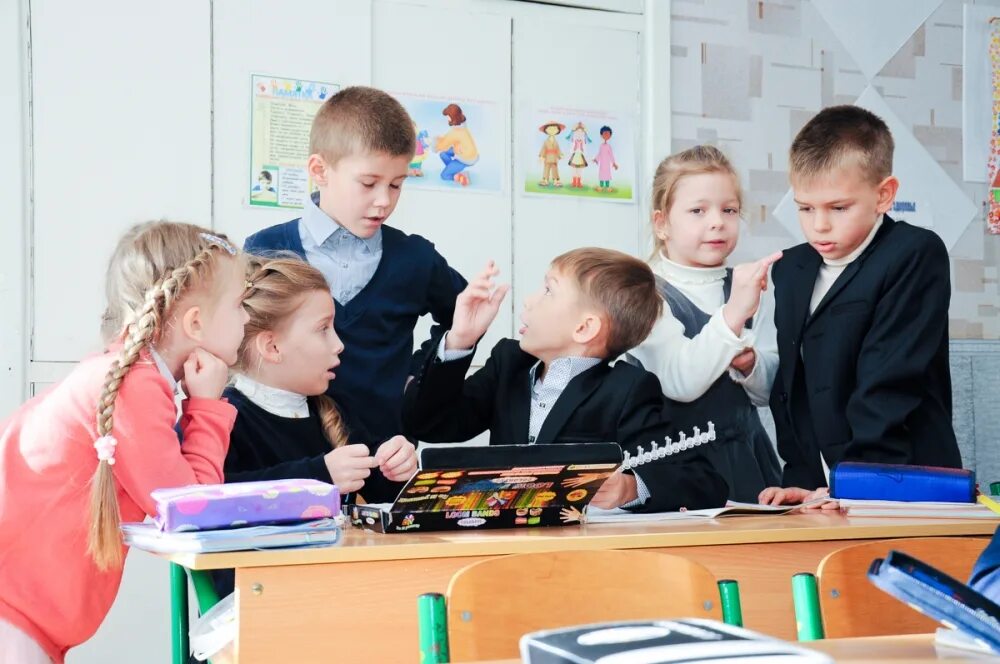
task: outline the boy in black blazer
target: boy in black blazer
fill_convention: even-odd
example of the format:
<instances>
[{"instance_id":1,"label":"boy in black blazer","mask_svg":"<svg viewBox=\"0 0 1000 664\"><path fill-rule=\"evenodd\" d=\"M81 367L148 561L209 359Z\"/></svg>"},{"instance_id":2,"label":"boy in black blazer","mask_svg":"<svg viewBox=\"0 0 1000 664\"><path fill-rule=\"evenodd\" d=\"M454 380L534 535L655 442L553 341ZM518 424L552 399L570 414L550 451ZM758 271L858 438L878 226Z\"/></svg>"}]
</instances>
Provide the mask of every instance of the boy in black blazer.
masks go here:
<instances>
[{"instance_id":1,"label":"boy in black blazer","mask_svg":"<svg viewBox=\"0 0 1000 664\"><path fill-rule=\"evenodd\" d=\"M521 341L503 339L494 348L484 367L466 379L474 347L495 317L508 287L494 287L493 278L499 273L493 263L458 296L452 328L433 339L437 354L432 353L406 391L403 410L403 431L426 442L463 442L489 429L491 444L616 442L634 455L641 444L648 452L653 441L662 446L671 430L666 400L655 375L621 361L612 367L608 362L647 337L662 308L652 272L645 263L620 252L587 247L555 258L541 290L527 299L522 313ZM714 507L724 505L729 488L695 447L607 478L591 503L604 508L620 507L647 512Z\"/></svg>"},{"instance_id":2,"label":"boy in black blazer","mask_svg":"<svg viewBox=\"0 0 1000 664\"><path fill-rule=\"evenodd\" d=\"M791 180L806 242L787 251L773 269L779 364L770 403L776 425L778 450L785 462L781 487L762 491L760 501L774 504L798 502L827 494L828 472L840 461L853 461L962 467L953 427L948 347L948 312L951 292L949 256L937 234L888 217L899 183L892 173L893 140L887 125L877 116L857 106L840 106L824 109L802 128L790 148Z\"/></svg>"}]
</instances>

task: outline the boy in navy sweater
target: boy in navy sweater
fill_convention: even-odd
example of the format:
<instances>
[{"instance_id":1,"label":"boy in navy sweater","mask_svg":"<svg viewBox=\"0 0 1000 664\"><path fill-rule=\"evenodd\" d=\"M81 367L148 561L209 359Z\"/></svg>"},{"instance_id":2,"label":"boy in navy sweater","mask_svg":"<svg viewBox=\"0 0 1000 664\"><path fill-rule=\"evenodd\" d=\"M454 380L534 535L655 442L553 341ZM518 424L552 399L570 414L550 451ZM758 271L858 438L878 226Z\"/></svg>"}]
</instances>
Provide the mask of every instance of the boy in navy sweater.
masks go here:
<instances>
[{"instance_id":1,"label":"boy in navy sweater","mask_svg":"<svg viewBox=\"0 0 1000 664\"><path fill-rule=\"evenodd\" d=\"M430 312L438 326L450 327L456 298L467 284L426 239L384 225L397 204L415 146L413 123L404 108L393 97L379 90L359 86L346 88L327 100L316 115L311 128L308 172L318 190L307 201L301 218L264 229L248 238L243 249L256 255L291 250L324 273L336 306L335 330L350 351L343 356L336 380L331 382L328 393L340 406L350 428L369 432L373 451L380 441L399 432L403 392L407 379L421 363L422 353L413 356L413 330L419 317Z\"/></svg>"}]
</instances>

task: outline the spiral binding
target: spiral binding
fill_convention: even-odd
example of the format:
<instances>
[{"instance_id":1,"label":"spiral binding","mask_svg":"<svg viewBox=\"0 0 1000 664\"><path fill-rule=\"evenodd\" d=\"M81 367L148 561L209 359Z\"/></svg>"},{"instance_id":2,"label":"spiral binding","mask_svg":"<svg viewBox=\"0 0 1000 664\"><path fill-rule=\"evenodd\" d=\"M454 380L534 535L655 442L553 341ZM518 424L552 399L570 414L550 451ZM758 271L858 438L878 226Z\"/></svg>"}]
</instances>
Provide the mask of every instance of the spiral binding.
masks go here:
<instances>
[{"instance_id":1,"label":"spiral binding","mask_svg":"<svg viewBox=\"0 0 1000 664\"><path fill-rule=\"evenodd\" d=\"M680 432L678 441L674 442L669 435L665 439L665 445L661 446L655 441L651 441L651 447L650 451L644 451L643 445L638 446L636 455L631 455L628 451L624 451L624 458L621 468L625 470L630 470L642 465L703 445L716 440L716 432L714 422L708 421L708 431L702 432L699 427L693 427L693 436L687 437L684 432Z\"/></svg>"}]
</instances>

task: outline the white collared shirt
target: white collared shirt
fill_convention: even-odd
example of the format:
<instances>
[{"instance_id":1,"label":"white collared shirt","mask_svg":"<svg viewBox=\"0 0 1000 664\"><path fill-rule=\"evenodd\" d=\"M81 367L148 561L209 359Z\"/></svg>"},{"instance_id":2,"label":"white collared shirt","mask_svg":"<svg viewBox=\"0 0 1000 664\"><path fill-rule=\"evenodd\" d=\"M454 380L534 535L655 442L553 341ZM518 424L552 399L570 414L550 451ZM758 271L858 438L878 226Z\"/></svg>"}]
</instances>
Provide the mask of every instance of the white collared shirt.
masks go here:
<instances>
[{"instance_id":1,"label":"white collared shirt","mask_svg":"<svg viewBox=\"0 0 1000 664\"><path fill-rule=\"evenodd\" d=\"M150 347L150 354L159 372L168 382L175 397L179 392L179 385L177 380L167 366L164 359L162 357L154 348Z\"/></svg>"},{"instance_id":2,"label":"white collared shirt","mask_svg":"<svg viewBox=\"0 0 1000 664\"><path fill-rule=\"evenodd\" d=\"M809 310L810 315L827 294L834 283L848 266L858 258L871 243L882 224L884 220L884 215L880 215L877 221L862 244L848 255L839 259L828 259L824 258L815 282Z\"/></svg>"},{"instance_id":3,"label":"white collared shirt","mask_svg":"<svg viewBox=\"0 0 1000 664\"><path fill-rule=\"evenodd\" d=\"M309 416L308 400L306 396L286 390L266 385L256 381L242 374L235 374L234 387L256 405L267 412L280 417L295 419L305 418Z\"/></svg>"},{"instance_id":4,"label":"white collared shirt","mask_svg":"<svg viewBox=\"0 0 1000 664\"><path fill-rule=\"evenodd\" d=\"M544 376L536 378L538 370L543 366L541 361L536 362L529 371L531 400L528 443L535 443L546 418L554 405L572 379L601 362L600 358L586 357L561 357L552 361L545 370Z\"/></svg>"}]
</instances>

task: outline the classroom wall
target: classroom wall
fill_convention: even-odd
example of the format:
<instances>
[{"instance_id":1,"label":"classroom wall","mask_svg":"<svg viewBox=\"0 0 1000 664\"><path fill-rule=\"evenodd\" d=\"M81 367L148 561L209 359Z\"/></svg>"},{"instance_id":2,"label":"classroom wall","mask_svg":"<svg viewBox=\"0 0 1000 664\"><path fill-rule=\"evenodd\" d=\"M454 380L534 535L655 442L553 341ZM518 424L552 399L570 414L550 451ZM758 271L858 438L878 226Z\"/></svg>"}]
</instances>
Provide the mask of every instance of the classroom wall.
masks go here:
<instances>
[{"instance_id":1,"label":"classroom wall","mask_svg":"<svg viewBox=\"0 0 1000 664\"><path fill-rule=\"evenodd\" d=\"M28 135L26 51L27 13L24 3L9 0L0 4L0 84L5 92L0 97L0 145L6 146L0 152L0 182L4 182L4 195L0 197L0 234L8 248L5 258L0 264L0 311L4 312L0 326L0 419L19 403L24 393L27 350L27 319L25 310L27 274L26 245L26 209L29 161L29 150L24 138Z\"/></svg>"},{"instance_id":2,"label":"classroom wall","mask_svg":"<svg viewBox=\"0 0 1000 664\"><path fill-rule=\"evenodd\" d=\"M821 107L854 102L871 85L883 106L898 119L896 171L915 161L927 169L929 186L949 185L939 198L932 200L936 229L951 246L953 293L949 330L953 339L1000 339L1000 236L986 234L984 216L986 161L979 166L982 176L972 181L963 178L963 6L994 7L1000 15L1000 3L956 0L893 0L846 2L783 0L774 1L718 0L707 2L674 0L671 43L673 149L679 150L701 142L716 144L730 156L741 173L747 193L745 236L741 240L736 257L751 258L802 241L793 213L790 225L774 215L788 189L788 148L796 132ZM988 78L967 83L989 87ZM908 218L902 210L894 216Z\"/></svg>"}]
</instances>

